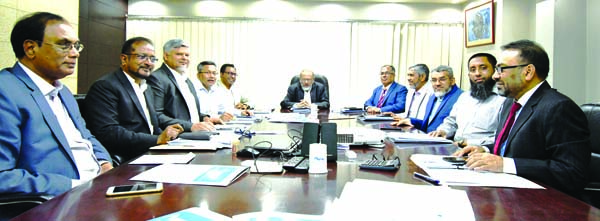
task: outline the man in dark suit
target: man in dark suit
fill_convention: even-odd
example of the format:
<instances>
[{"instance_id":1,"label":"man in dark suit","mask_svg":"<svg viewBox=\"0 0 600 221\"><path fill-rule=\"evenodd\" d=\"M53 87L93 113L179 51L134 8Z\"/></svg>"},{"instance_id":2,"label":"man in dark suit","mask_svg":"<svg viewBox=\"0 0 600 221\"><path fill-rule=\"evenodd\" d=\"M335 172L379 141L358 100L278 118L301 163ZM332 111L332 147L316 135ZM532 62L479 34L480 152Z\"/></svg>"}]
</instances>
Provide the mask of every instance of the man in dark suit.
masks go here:
<instances>
[{"instance_id":1,"label":"man in dark suit","mask_svg":"<svg viewBox=\"0 0 600 221\"><path fill-rule=\"evenodd\" d=\"M405 104L406 96L408 91L406 87L402 85L395 82L395 68L390 65L385 65L381 67L380 78L382 84L374 89L372 94L370 98L365 102L364 107L367 112L373 114L377 113L386 112L399 113L404 112L405 108Z\"/></svg>"},{"instance_id":2,"label":"man in dark suit","mask_svg":"<svg viewBox=\"0 0 600 221\"><path fill-rule=\"evenodd\" d=\"M59 80L73 73L79 54L83 49L75 30L68 21L58 15L44 12L39 12L27 16L17 22L12 30L10 39L17 61L13 67L0 70L0 196L19 195L59 195L82 183L87 181L112 168L111 158L106 150L87 129L76 102L70 91Z\"/></svg>"},{"instance_id":3,"label":"man in dark suit","mask_svg":"<svg viewBox=\"0 0 600 221\"><path fill-rule=\"evenodd\" d=\"M400 126L401 125L409 125L427 133L434 131L442 124L444 120L450 113L454 105L462 93L463 91L456 86L452 68L443 64L432 70L431 77L431 82L434 94L429 99L426 108L425 114L423 119L411 118L405 118L395 117L396 122L392 123L392 125Z\"/></svg>"},{"instance_id":4,"label":"man in dark suit","mask_svg":"<svg viewBox=\"0 0 600 221\"><path fill-rule=\"evenodd\" d=\"M303 108L310 108L311 104L316 105L318 109L328 109L330 105L329 100L329 95L324 85L318 82L315 82L315 76L313 71L305 69L301 71L300 76L300 80L297 84L293 84L288 87L287 94L283 101L281 101L280 105L282 109Z\"/></svg>"},{"instance_id":5,"label":"man in dark suit","mask_svg":"<svg viewBox=\"0 0 600 221\"><path fill-rule=\"evenodd\" d=\"M155 112L152 89L146 84L146 80L150 75L157 59L154 55L154 47L149 39L140 37L128 39L123 45L120 57L121 68L102 77L93 84L87 94L84 102L85 106L83 113L89 128L108 149L111 154L120 156L122 161L126 161L146 152L149 148L158 144L164 144L168 141L177 137L184 129L178 124L167 126L164 132L159 126L159 121Z\"/></svg>"},{"instance_id":6,"label":"man in dark suit","mask_svg":"<svg viewBox=\"0 0 600 221\"><path fill-rule=\"evenodd\" d=\"M541 182L574 196L579 196L587 182L588 176L588 168L591 154L587 121L583 112L571 99L551 88L545 80L549 71L549 59L545 50L534 42L527 40L520 40L503 46L500 60L493 75L499 94L508 97L501 111L499 126L496 133L496 144L485 147L475 146L469 146L455 153L455 155L469 154L467 166L471 169L510 173Z\"/></svg>"},{"instance_id":7,"label":"man in dark suit","mask_svg":"<svg viewBox=\"0 0 600 221\"><path fill-rule=\"evenodd\" d=\"M163 56L164 62L162 66L154 72L148 79L148 83L152 88L154 95L154 105L157 113L161 128L174 124L180 124L187 131L198 131L215 130L207 115L201 114L198 96L194 87L186 72L189 65L189 45L181 39L173 39L166 42L163 47Z\"/></svg>"}]
</instances>

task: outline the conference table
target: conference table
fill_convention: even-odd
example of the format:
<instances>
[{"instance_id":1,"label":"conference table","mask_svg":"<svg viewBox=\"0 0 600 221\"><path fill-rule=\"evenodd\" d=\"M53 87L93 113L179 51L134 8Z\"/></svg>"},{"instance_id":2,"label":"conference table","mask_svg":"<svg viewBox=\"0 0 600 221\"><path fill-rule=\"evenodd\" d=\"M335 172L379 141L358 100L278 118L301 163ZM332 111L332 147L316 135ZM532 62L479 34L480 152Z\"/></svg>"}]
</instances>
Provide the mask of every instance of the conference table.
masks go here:
<instances>
[{"instance_id":1,"label":"conference table","mask_svg":"<svg viewBox=\"0 0 600 221\"><path fill-rule=\"evenodd\" d=\"M327 175L319 175L287 172L272 174L246 173L227 187L175 184L165 183L163 193L146 194L112 198L104 195L109 186L139 183L129 179L153 167L153 165L121 165L98 177L50 200L14 218L13 220L147 220L192 207L201 207L230 217L238 214L261 211L273 211L319 215L327 212L334 199L340 195L346 183L355 179L366 179L422 185L430 185L412 178L412 172L424 172L408 158L414 153L426 154L449 155L457 149L451 144L403 144L397 143L392 153L400 158L401 166L397 171L379 171L359 169L357 162L369 159L375 154L380 154L383 149L360 146L350 148L358 154L356 160L348 159L342 150L338 150L338 160L327 164ZM600 210L581 201L545 185L546 189L531 189L476 187L451 187L466 191L477 220L600 220ZM216 151L196 151L196 157L189 163L194 164L237 165L249 158L237 157L232 149L221 149ZM326 111L318 116L321 122L336 122L340 128L357 126L372 127L374 126L351 117L333 117ZM273 123L264 121L253 126L255 128L288 129L302 130L302 123ZM166 154L161 151L151 151L147 154ZM183 153L175 150L167 153Z\"/></svg>"}]
</instances>

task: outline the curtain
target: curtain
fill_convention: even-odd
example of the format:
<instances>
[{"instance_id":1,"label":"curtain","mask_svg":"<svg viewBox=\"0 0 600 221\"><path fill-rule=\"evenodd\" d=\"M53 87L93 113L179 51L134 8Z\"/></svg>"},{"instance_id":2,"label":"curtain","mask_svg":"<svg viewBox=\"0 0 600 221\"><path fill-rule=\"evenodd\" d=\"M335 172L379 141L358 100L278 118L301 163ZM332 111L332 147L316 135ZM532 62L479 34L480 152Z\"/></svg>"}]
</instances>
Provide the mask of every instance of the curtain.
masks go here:
<instances>
[{"instance_id":1,"label":"curtain","mask_svg":"<svg viewBox=\"0 0 600 221\"><path fill-rule=\"evenodd\" d=\"M230 19L226 20L166 18L155 19L130 18L127 22L127 38L142 36L149 38L154 42L156 54L162 60L162 45L167 41L174 38L182 38L190 44L190 66L188 72L191 79L196 79L196 65L202 61L207 60L214 61L219 66L225 63L233 63L237 67L238 77L236 84L255 106L261 109L277 108L285 95L292 76L299 74L302 69L309 69L328 78L330 87L330 101L333 110L348 106L361 106L379 83L379 72L382 65L391 64L396 67L396 78L399 83L406 84L405 75L407 68L417 62L432 66L442 64L451 65L455 70L455 75L459 77L462 60L462 25L380 23L370 22L321 22ZM156 68L163 64L159 61Z\"/></svg>"}]
</instances>

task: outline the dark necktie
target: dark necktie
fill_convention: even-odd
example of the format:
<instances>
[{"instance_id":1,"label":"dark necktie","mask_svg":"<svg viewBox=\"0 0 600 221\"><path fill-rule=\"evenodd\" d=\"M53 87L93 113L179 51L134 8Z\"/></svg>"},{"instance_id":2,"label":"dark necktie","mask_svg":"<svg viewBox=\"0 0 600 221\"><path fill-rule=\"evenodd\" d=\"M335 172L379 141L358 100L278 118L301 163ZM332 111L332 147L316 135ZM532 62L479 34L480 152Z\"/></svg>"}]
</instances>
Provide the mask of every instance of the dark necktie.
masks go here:
<instances>
[{"instance_id":1,"label":"dark necktie","mask_svg":"<svg viewBox=\"0 0 600 221\"><path fill-rule=\"evenodd\" d=\"M494 146L494 154L498 155L500 154L499 150L502 145L506 142L508 135L514 123L515 119L516 112L521 108L521 104L515 102L511 107L508 118L504 126L498 136Z\"/></svg>"},{"instance_id":2,"label":"dark necktie","mask_svg":"<svg viewBox=\"0 0 600 221\"><path fill-rule=\"evenodd\" d=\"M406 118L409 118L410 116L411 109L412 107L413 102L414 104L414 99L417 92L415 91L417 90L415 90L412 96L411 101L406 112L407 114L406 113Z\"/></svg>"},{"instance_id":3,"label":"dark necktie","mask_svg":"<svg viewBox=\"0 0 600 221\"><path fill-rule=\"evenodd\" d=\"M380 108L382 107L383 103L387 90L388 89L384 89L381 95L377 104L377 107Z\"/></svg>"},{"instance_id":4,"label":"dark necktie","mask_svg":"<svg viewBox=\"0 0 600 221\"><path fill-rule=\"evenodd\" d=\"M199 119L201 123L204 120L202 119L201 118L201 112L199 104L199 101L197 95L195 91L195 89L190 79L188 77L185 81L188 86L188 88L191 92L195 100L195 104L198 112L197 114L199 115L200 119Z\"/></svg>"}]
</instances>

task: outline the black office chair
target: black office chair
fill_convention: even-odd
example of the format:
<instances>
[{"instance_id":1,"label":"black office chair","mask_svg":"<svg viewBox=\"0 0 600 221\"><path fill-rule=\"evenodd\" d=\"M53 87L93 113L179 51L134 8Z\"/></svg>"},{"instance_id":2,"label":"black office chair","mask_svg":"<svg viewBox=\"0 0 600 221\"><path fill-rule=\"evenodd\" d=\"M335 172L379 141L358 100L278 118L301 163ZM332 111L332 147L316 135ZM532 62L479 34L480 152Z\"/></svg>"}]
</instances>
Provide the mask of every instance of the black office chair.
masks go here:
<instances>
[{"instance_id":1,"label":"black office chair","mask_svg":"<svg viewBox=\"0 0 600 221\"><path fill-rule=\"evenodd\" d=\"M315 82L318 82L324 85L326 89L327 94L329 94L329 88L328 79L323 75L315 74ZM293 76L290 82L290 85L294 84L299 82L299 77L300 76L297 75Z\"/></svg>"},{"instance_id":2,"label":"black office chair","mask_svg":"<svg viewBox=\"0 0 600 221\"><path fill-rule=\"evenodd\" d=\"M84 115L86 112L84 108L85 108L84 101L85 103L85 98L86 94L75 94L74 96L77 102L81 113L83 118L85 119L87 117ZM123 163L122 157L118 155L115 155L111 154L112 162L114 167L116 167Z\"/></svg>"},{"instance_id":3,"label":"black office chair","mask_svg":"<svg viewBox=\"0 0 600 221\"><path fill-rule=\"evenodd\" d=\"M32 208L41 204L47 201L53 197L46 195L29 195L27 196L0 196L0 221L9 220Z\"/></svg>"},{"instance_id":4,"label":"black office chair","mask_svg":"<svg viewBox=\"0 0 600 221\"><path fill-rule=\"evenodd\" d=\"M600 209L600 103L593 104L586 104L580 105L587 118L590 132L591 151L592 149L589 171L590 179L588 184L585 189L583 196L583 200L594 206Z\"/></svg>"}]
</instances>

